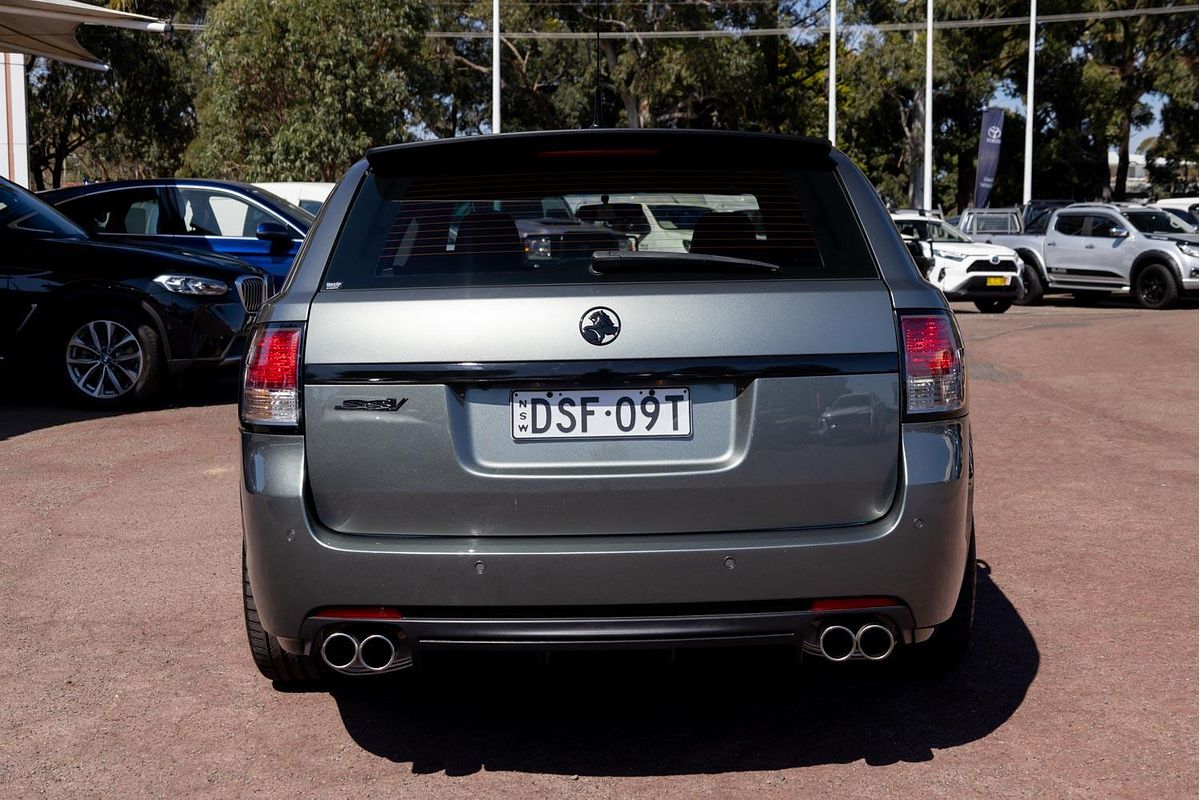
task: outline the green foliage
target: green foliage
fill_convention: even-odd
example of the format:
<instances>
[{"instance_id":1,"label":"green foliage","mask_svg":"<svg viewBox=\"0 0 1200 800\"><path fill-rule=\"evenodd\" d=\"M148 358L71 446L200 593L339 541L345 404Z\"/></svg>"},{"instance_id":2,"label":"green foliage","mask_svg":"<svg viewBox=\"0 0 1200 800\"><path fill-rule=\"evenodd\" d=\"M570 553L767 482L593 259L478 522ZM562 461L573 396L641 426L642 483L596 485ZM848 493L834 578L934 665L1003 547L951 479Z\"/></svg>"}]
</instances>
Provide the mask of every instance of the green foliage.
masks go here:
<instances>
[{"instance_id":1,"label":"green foliage","mask_svg":"<svg viewBox=\"0 0 1200 800\"><path fill-rule=\"evenodd\" d=\"M111 0L126 10L208 24L204 34L168 36L85 28L80 38L114 66L106 76L54 63L30 71L33 154L39 175L54 183L64 175L110 177L174 172L246 179L334 179L372 144L489 132L491 114L491 38L428 38L427 32L490 31L491 0ZM828 41L817 27L827 19L827 0L582 0L501 0L501 32L637 31L649 35L600 42L600 124L634 127L721 128L825 136ZM1109 181L1108 150L1127 153L1132 132L1154 116L1141 100L1149 92L1163 97L1162 134L1147 151L1158 192L1179 193L1193 186L1197 151L1197 19L1190 14L1040 25L1033 170L1036 196L1087 199L1124 193L1123 177ZM891 202L908 206L920 181L924 131L924 29L869 31L845 23L924 23L926 5L918 0L842 0L838 58L838 141ZM972 202L981 113L991 104L1025 96L1027 26L1011 25L940 29L935 35L934 123L934 204L953 210ZM501 35L502 118L504 131L588 127L595 120L596 42ZM1008 113L994 205L1021 200L1024 116ZM1029 12L1027 0L937 0L937 19L954 20L1021 16ZM749 30L791 28L791 35L654 38L680 30ZM1115 7L1110 0L1041 0L1041 14ZM1119 7L1159 5L1159 0L1123 0ZM1193 177L1177 178L1188 163Z\"/></svg>"},{"instance_id":2,"label":"green foliage","mask_svg":"<svg viewBox=\"0 0 1200 800\"><path fill-rule=\"evenodd\" d=\"M135 31L84 26L78 33L79 42L111 66L109 72L100 72L39 58L32 63L28 73L28 99L31 172L36 186L59 185L69 170L73 179L126 177L173 173L181 162L183 151L194 133L195 121L191 108L192 92L186 40ZM125 1L126 10L162 17L186 18L202 11L203 2Z\"/></svg>"},{"instance_id":3,"label":"green foliage","mask_svg":"<svg viewBox=\"0 0 1200 800\"><path fill-rule=\"evenodd\" d=\"M421 84L422 58L430 16L426 4L413 0L223 0L212 11L200 43L200 59L206 79L196 101L199 134L186 153L186 171L198 175L255 180L334 180L370 146L409 139L413 137L415 88Z\"/></svg>"}]
</instances>

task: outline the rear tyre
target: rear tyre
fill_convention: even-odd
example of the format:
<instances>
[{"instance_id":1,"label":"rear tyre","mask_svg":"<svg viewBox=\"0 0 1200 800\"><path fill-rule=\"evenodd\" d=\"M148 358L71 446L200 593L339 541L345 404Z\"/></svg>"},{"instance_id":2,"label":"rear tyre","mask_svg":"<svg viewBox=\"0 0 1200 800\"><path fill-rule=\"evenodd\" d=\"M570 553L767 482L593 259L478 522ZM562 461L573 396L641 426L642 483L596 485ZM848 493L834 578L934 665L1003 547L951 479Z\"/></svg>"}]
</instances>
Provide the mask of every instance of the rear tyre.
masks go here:
<instances>
[{"instance_id":1,"label":"rear tyre","mask_svg":"<svg viewBox=\"0 0 1200 800\"><path fill-rule=\"evenodd\" d=\"M1173 275L1165 266L1158 264L1153 264L1140 271L1134 287L1134 294L1139 304L1144 308L1155 310L1165 309L1173 305L1178 298L1179 290Z\"/></svg>"},{"instance_id":2,"label":"rear tyre","mask_svg":"<svg viewBox=\"0 0 1200 800\"><path fill-rule=\"evenodd\" d=\"M242 573L245 622L251 654L256 666L263 676L284 687L301 687L318 683L322 677L320 665L314 656L296 656L281 649L277 638L264 630L261 625L254 600L246 566L245 549L243 545L242 562Z\"/></svg>"},{"instance_id":3,"label":"rear tyre","mask_svg":"<svg viewBox=\"0 0 1200 800\"><path fill-rule=\"evenodd\" d=\"M1040 305L1043 299L1045 289L1036 267L1026 263L1022 273L1022 279L1025 289L1023 295L1015 301L1017 305L1027 306Z\"/></svg>"},{"instance_id":4,"label":"rear tyre","mask_svg":"<svg viewBox=\"0 0 1200 800\"><path fill-rule=\"evenodd\" d=\"M97 310L70 315L61 327L56 342L56 358L63 386L70 399L79 404L97 408L121 408L146 404L161 390L164 380L163 348L157 331L147 323L119 310Z\"/></svg>"},{"instance_id":5,"label":"rear tyre","mask_svg":"<svg viewBox=\"0 0 1200 800\"><path fill-rule=\"evenodd\" d=\"M1094 306L1106 299L1112 294L1108 291L1077 291L1072 293L1075 300L1078 304L1085 306Z\"/></svg>"},{"instance_id":6,"label":"rear tyre","mask_svg":"<svg viewBox=\"0 0 1200 800\"><path fill-rule=\"evenodd\" d=\"M916 657L920 666L934 672L950 672L957 668L968 650L972 632L977 583L976 548L973 526L962 583L955 607L950 618L936 627L930 639L916 646Z\"/></svg>"},{"instance_id":7,"label":"rear tyre","mask_svg":"<svg viewBox=\"0 0 1200 800\"><path fill-rule=\"evenodd\" d=\"M994 313L996 314L1003 313L1011 307L1012 302L1007 300L979 300L974 303L976 307L981 313L990 314Z\"/></svg>"}]
</instances>

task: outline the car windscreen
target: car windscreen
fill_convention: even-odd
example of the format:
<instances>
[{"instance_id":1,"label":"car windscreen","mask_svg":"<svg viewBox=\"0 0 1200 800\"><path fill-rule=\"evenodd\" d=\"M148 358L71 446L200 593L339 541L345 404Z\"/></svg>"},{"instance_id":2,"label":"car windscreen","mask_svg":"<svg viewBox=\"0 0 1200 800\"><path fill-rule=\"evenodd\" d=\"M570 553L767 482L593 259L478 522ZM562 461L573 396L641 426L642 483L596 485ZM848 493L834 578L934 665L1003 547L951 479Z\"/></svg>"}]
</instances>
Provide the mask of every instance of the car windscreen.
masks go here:
<instances>
[{"instance_id":1,"label":"car windscreen","mask_svg":"<svg viewBox=\"0 0 1200 800\"><path fill-rule=\"evenodd\" d=\"M514 170L510 172L400 175L366 174L344 222L322 285L327 289L592 283L634 280L681 280L705 278L731 259L765 262L771 269L738 276L750 279L867 279L879 276L860 226L832 166L791 170L747 169L665 168L648 165L639 168ZM642 209L652 199L660 202L664 194L702 196L711 207L697 216L690 237L653 237ZM554 207L561 198L590 198L574 208L573 225L556 226L552 235L524 223L532 209ZM618 271L592 269L605 255L646 250L666 257L640 258Z\"/></svg>"},{"instance_id":2,"label":"car windscreen","mask_svg":"<svg viewBox=\"0 0 1200 800\"><path fill-rule=\"evenodd\" d=\"M41 238L87 238L88 234L80 227L47 204L26 191L0 181L0 232L19 232L23 235Z\"/></svg>"}]
</instances>

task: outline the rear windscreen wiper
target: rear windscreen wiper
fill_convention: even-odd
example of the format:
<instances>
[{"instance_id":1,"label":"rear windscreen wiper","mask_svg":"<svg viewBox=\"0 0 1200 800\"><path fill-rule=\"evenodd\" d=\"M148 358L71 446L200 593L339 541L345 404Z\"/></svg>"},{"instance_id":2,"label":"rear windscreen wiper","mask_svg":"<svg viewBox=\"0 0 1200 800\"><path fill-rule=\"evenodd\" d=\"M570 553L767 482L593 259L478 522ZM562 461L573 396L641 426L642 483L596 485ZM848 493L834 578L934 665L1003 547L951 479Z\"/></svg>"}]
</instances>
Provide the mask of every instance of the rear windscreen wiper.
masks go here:
<instances>
[{"instance_id":1,"label":"rear windscreen wiper","mask_svg":"<svg viewBox=\"0 0 1200 800\"><path fill-rule=\"evenodd\" d=\"M612 251L597 251L592 254L590 271L596 275L647 273L670 274L777 274L782 270L778 265L763 261L707 254L686 253Z\"/></svg>"}]
</instances>

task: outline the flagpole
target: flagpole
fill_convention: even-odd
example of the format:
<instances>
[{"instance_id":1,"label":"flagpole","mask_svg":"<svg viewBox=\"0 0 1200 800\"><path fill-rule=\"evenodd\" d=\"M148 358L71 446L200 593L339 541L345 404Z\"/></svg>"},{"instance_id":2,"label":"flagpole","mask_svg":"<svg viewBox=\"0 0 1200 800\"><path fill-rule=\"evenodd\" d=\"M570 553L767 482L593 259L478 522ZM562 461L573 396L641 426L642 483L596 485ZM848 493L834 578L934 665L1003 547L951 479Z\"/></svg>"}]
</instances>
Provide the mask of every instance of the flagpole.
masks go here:
<instances>
[{"instance_id":1,"label":"flagpole","mask_svg":"<svg viewBox=\"0 0 1200 800\"><path fill-rule=\"evenodd\" d=\"M933 108L933 0L927 0L926 41L924 151L923 207L932 210L934 206L933 197Z\"/></svg>"},{"instance_id":2,"label":"flagpole","mask_svg":"<svg viewBox=\"0 0 1200 800\"><path fill-rule=\"evenodd\" d=\"M499 0L493 0L492 9L492 133L501 133L500 88L500 38L499 31L500 23Z\"/></svg>"},{"instance_id":3,"label":"flagpole","mask_svg":"<svg viewBox=\"0 0 1200 800\"><path fill-rule=\"evenodd\" d=\"M830 0L829 9L829 58L828 81L828 138L830 142L836 144L836 90L837 85L836 68L837 26L837 9L836 0Z\"/></svg>"},{"instance_id":4,"label":"flagpole","mask_svg":"<svg viewBox=\"0 0 1200 800\"><path fill-rule=\"evenodd\" d=\"M1034 129L1035 105L1034 88L1036 40L1037 0L1031 0L1027 73L1026 116L1024 151L1023 203L1028 204L1032 198L1033 135Z\"/></svg>"}]
</instances>

